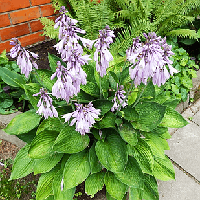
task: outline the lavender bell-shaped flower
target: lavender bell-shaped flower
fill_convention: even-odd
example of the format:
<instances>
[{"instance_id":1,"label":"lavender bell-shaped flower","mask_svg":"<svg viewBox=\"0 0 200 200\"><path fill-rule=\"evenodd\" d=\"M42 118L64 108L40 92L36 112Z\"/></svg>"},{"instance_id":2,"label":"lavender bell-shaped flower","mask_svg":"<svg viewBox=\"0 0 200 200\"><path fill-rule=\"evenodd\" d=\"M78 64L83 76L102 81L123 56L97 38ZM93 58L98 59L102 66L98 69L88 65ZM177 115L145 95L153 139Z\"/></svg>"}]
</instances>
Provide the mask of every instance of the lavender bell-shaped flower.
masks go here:
<instances>
[{"instance_id":1,"label":"lavender bell-shaped flower","mask_svg":"<svg viewBox=\"0 0 200 200\"><path fill-rule=\"evenodd\" d=\"M33 96L36 96L41 95L40 99L37 105L38 108L39 106L39 108L36 113L40 114L38 115L43 115L46 120L49 117L58 117L58 114L55 108L52 103L52 99L50 98L48 94L44 89L45 88L41 88L39 93L33 94Z\"/></svg>"},{"instance_id":2,"label":"lavender bell-shaped flower","mask_svg":"<svg viewBox=\"0 0 200 200\"><path fill-rule=\"evenodd\" d=\"M35 61L34 62L30 56L30 53L36 60L38 57L38 55L34 53L27 50L24 49L26 48L21 47L21 45L18 39L16 38L12 38L13 41L10 41L10 45L14 45L10 51L10 55L13 59L14 58L18 55L17 62L17 64L21 70L21 72L23 75L24 73L27 79L29 75L32 70L32 69L34 66L37 70L38 68L38 66Z\"/></svg>"},{"instance_id":3,"label":"lavender bell-shaped flower","mask_svg":"<svg viewBox=\"0 0 200 200\"><path fill-rule=\"evenodd\" d=\"M138 36L136 39L133 39L133 44L131 48L130 48L126 51L127 59L132 65L129 69L129 73L132 80L134 80L135 87L137 87L142 81L146 86L148 78L152 78L153 84L156 85L161 86L161 84L165 84L166 80L170 78L170 75L173 75L173 73L178 73L179 71L172 67L172 63L173 63L169 58L170 56L174 54L171 50L171 46L166 43L166 38L163 38L159 37L154 33L149 33L147 36L144 32L144 37L146 38L146 42L144 43L140 43L140 40ZM165 65L168 65L170 71L170 74L166 68Z\"/></svg>"},{"instance_id":4,"label":"lavender bell-shaped flower","mask_svg":"<svg viewBox=\"0 0 200 200\"><path fill-rule=\"evenodd\" d=\"M76 122L76 131L80 132L82 134L80 135L85 135L85 133L89 133L90 131L90 129L95 122L94 118L98 118L98 115L100 115L100 109L95 109L93 106L92 102L91 102L86 106L84 108L82 104L76 104L75 102L76 107L76 111L63 115L62 119L63 118L65 118L65 122L68 122L72 116L73 117L75 118L71 121L70 126L73 126Z\"/></svg>"},{"instance_id":5,"label":"lavender bell-shaped flower","mask_svg":"<svg viewBox=\"0 0 200 200\"><path fill-rule=\"evenodd\" d=\"M122 107L124 108L127 104L128 105L126 97L124 94L127 93L123 90L124 88L124 86L122 85L118 88L118 84L117 87L118 89L117 90L115 93L114 99L111 101L115 103L114 104L112 108L111 109L112 112L114 112L114 111L119 109L120 110L119 108Z\"/></svg>"},{"instance_id":6,"label":"lavender bell-shaped flower","mask_svg":"<svg viewBox=\"0 0 200 200\"><path fill-rule=\"evenodd\" d=\"M113 56L112 55L109 51L108 49L110 44L113 43L113 38L115 37L114 32L110 30L109 26L107 25L105 28L105 29L99 31L99 38L97 39L95 44L94 47L96 47L96 50L94 54L94 61L96 61L96 71L99 72L100 72L100 76L103 77L105 74L106 76L106 70L109 66L109 62L113 60Z\"/></svg>"}]
</instances>

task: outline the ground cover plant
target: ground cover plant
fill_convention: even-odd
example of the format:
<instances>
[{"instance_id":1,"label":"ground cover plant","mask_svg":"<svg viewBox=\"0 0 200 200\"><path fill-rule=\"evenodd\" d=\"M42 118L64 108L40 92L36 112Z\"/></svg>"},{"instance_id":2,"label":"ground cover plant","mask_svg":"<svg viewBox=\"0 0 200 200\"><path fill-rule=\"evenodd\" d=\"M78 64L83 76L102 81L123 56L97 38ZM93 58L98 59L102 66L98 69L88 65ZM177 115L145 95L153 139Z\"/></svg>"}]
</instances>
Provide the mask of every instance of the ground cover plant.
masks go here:
<instances>
[{"instance_id":1,"label":"ground cover plant","mask_svg":"<svg viewBox=\"0 0 200 200\"><path fill-rule=\"evenodd\" d=\"M36 59L37 55L22 48L17 38L13 38L11 53L11 57L17 57L17 62L21 70L22 75L3 68L0 69L2 80L11 86L15 84L24 89L26 95L32 105L33 109L15 117L4 130L8 134L14 134L26 141L27 145L19 151L15 159L10 179L17 179L25 176L32 172L36 174L41 174L36 193L36 199L72 199L77 185L85 180L85 190L88 195L94 196L105 184L107 199L125 199L128 191L130 199L159 199L156 178L165 181L174 179L174 170L171 162L165 155L163 150L170 150L166 140L170 138L167 127L176 128L181 128L189 123L175 110L178 103L178 99L158 94L156 87L165 84L169 77L179 72L172 65L173 61L168 59L174 54L164 38L157 36L154 32L143 34L143 37L132 38L132 43L124 52L120 52L122 58L115 58L116 54L112 53L112 49L116 42L114 33L107 25L99 31L99 37L93 41L81 35L86 32L76 26L77 21L66 16L65 6L60 8L60 16L56 21L54 28L59 30L59 43L54 46L61 55L61 59L56 56L49 54L50 70L39 70L35 62L31 63L29 52ZM30 75L34 77L30 83L26 82Z\"/></svg>"}]
</instances>

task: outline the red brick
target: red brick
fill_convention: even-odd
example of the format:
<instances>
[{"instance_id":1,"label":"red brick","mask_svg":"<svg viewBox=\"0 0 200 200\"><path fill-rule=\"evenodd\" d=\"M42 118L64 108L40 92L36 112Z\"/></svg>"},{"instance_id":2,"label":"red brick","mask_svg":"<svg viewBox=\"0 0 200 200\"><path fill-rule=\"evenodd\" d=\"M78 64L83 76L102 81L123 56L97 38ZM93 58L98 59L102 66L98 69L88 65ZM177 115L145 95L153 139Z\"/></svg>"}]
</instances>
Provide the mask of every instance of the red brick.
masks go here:
<instances>
[{"instance_id":1,"label":"red brick","mask_svg":"<svg viewBox=\"0 0 200 200\"><path fill-rule=\"evenodd\" d=\"M9 50L14 46L10 45L10 41L8 41L0 43L0 55L6 48L6 52L7 52L11 51Z\"/></svg>"},{"instance_id":2,"label":"red brick","mask_svg":"<svg viewBox=\"0 0 200 200\"><path fill-rule=\"evenodd\" d=\"M55 14L54 11L54 7L53 9L52 4L48 5L40 6L41 8L42 15L43 17L48 16L54 15Z\"/></svg>"},{"instance_id":3,"label":"red brick","mask_svg":"<svg viewBox=\"0 0 200 200\"><path fill-rule=\"evenodd\" d=\"M40 41L44 41L45 40L45 36L41 36L39 35L43 33L43 31L39 31L41 32L34 33L30 35L20 37L19 39L21 43L22 46L25 47L28 45L30 45L36 43Z\"/></svg>"},{"instance_id":4,"label":"red brick","mask_svg":"<svg viewBox=\"0 0 200 200\"><path fill-rule=\"evenodd\" d=\"M28 24L21 24L23 25L18 25L13 27L5 28L0 31L0 35L2 40L3 41L13 38L13 37L17 37L30 33L29 29Z\"/></svg>"},{"instance_id":5,"label":"red brick","mask_svg":"<svg viewBox=\"0 0 200 200\"><path fill-rule=\"evenodd\" d=\"M36 20L38 21L34 21L30 22L30 24L32 32L35 32L43 29L43 27L44 27L40 21L41 20Z\"/></svg>"},{"instance_id":6,"label":"red brick","mask_svg":"<svg viewBox=\"0 0 200 200\"><path fill-rule=\"evenodd\" d=\"M0 0L0 13L3 12L14 10L20 9L21 8L25 8L30 6L29 0Z\"/></svg>"},{"instance_id":7,"label":"red brick","mask_svg":"<svg viewBox=\"0 0 200 200\"><path fill-rule=\"evenodd\" d=\"M39 8L37 7L33 7L35 8L30 8L21 10L14 12L10 13L10 16L12 20L12 23L15 24L23 22L33 20L31 19L36 19L40 17L41 17L39 12Z\"/></svg>"},{"instance_id":8,"label":"red brick","mask_svg":"<svg viewBox=\"0 0 200 200\"><path fill-rule=\"evenodd\" d=\"M32 4L32 6L46 4L47 3L51 3L51 0L31 0Z\"/></svg>"},{"instance_id":9,"label":"red brick","mask_svg":"<svg viewBox=\"0 0 200 200\"><path fill-rule=\"evenodd\" d=\"M0 16L0 20L1 24L0 22L0 27L5 27L10 25L10 21L8 17L8 14L3 14L1 15Z\"/></svg>"}]
</instances>

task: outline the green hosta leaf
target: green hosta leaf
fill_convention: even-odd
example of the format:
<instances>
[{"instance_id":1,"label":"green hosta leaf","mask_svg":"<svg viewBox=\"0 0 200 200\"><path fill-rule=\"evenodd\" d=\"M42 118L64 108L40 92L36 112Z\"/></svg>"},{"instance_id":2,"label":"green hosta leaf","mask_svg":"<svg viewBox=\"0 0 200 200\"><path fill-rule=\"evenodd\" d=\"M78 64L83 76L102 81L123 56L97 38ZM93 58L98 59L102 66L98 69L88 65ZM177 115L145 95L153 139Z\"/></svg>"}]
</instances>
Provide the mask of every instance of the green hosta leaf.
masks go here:
<instances>
[{"instance_id":1,"label":"green hosta leaf","mask_svg":"<svg viewBox=\"0 0 200 200\"><path fill-rule=\"evenodd\" d=\"M97 101L93 101L93 104L96 109L100 109L101 110L100 114L103 115L109 111L110 111L110 110L113 105L114 104L110 101L106 100L95 100Z\"/></svg>"},{"instance_id":2,"label":"green hosta leaf","mask_svg":"<svg viewBox=\"0 0 200 200\"><path fill-rule=\"evenodd\" d=\"M80 88L86 93L91 95L92 96L98 97L99 95L99 89L97 85L95 83L91 82L87 82L87 84L85 85L81 85Z\"/></svg>"},{"instance_id":3,"label":"green hosta leaf","mask_svg":"<svg viewBox=\"0 0 200 200\"><path fill-rule=\"evenodd\" d=\"M104 178L106 187L106 191L114 198L118 200L122 200L124 196L128 189L128 186L123 183L117 179L114 173L108 171L105 176Z\"/></svg>"},{"instance_id":4,"label":"green hosta leaf","mask_svg":"<svg viewBox=\"0 0 200 200\"><path fill-rule=\"evenodd\" d=\"M96 144L95 148L97 156L103 166L107 168L109 170L113 172L120 172L124 170L125 165L128 160L128 155L127 151L126 144L117 133L110 133L106 138L105 142L101 141L98 141Z\"/></svg>"},{"instance_id":5,"label":"green hosta leaf","mask_svg":"<svg viewBox=\"0 0 200 200\"><path fill-rule=\"evenodd\" d=\"M136 100L137 99L138 91L133 91L128 97L128 105L132 105Z\"/></svg>"},{"instance_id":6,"label":"green hosta leaf","mask_svg":"<svg viewBox=\"0 0 200 200\"><path fill-rule=\"evenodd\" d=\"M7 108L11 107L13 103L13 99L6 99L1 102L0 103L0 107L3 108Z\"/></svg>"},{"instance_id":7,"label":"green hosta leaf","mask_svg":"<svg viewBox=\"0 0 200 200\"><path fill-rule=\"evenodd\" d=\"M39 110L38 109L37 105L40 98L40 96L33 96L33 94L35 94L39 92L41 87L40 84L36 83L31 83L24 85L25 90L25 94L26 94L30 102L34 108L35 110Z\"/></svg>"},{"instance_id":8,"label":"green hosta leaf","mask_svg":"<svg viewBox=\"0 0 200 200\"><path fill-rule=\"evenodd\" d=\"M33 140L31 144L31 146L29 150L29 157L37 159L44 158L50 155L53 151L52 147L59 133L60 132L54 131L44 130L44 131L37 135L36 136Z\"/></svg>"},{"instance_id":9,"label":"green hosta leaf","mask_svg":"<svg viewBox=\"0 0 200 200\"><path fill-rule=\"evenodd\" d=\"M141 169L142 169L143 173L152 174L154 161L153 155L151 149L147 143L142 139L140 139L137 145L133 147L129 145L128 144L129 151L129 155L132 155L137 161Z\"/></svg>"},{"instance_id":10,"label":"green hosta leaf","mask_svg":"<svg viewBox=\"0 0 200 200\"><path fill-rule=\"evenodd\" d=\"M53 192L55 199L62 200L72 200L74 196L76 189L76 187L66 190L65 188L65 186L61 192L61 183L63 176L63 169L60 169L56 174L53 180Z\"/></svg>"},{"instance_id":11,"label":"green hosta leaf","mask_svg":"<svg viewBox=\"0 0 200 200\"><path fill-rule=\"evenodd\" d=\"M189 124L182 116L181 114L180 114L175 110L173 108L167 107L166 109L166 113L165 113L163 118L160 124L159 125L159 126L173 128L181 128L187 125L188 124Z\"/></svg>"},{"instance_id":12,"label":"green hosta leaf","mask_svg":"<svg viewBox=\"0 0 200 200\"><path fill-rule=\"evenodd\" d=\"M1 67L0 70L0 76L5 83L11 86L15 87L19 87L24 88L24 86L26 83L26 82L22 75L19 74L4 67Z\"/></svg>"},{"instance_id":13,"label":"green hosta leaf","mask_svg":"<svg viewBox=\"0 0 200 200\"><path fill-rule=\"evenodd\" d=\"M129 200L142 200L143 190L139 188L129 187Z\"/></svg>"},{"instance_id":14,"label":"green hosta leaf","mask_svg":"<svg viewBox=\"0 0 200 200\"><path fill-rule=\"evenodd\" d=\"M157 182L154 176L153 176L146 174L144 176L144 186L143 195L143 199L148 200L159 200L159 196Z\"/></svg>"},{"instance_id":15,"label":"green hosta leaf","mask_svg":"<svg viewBox=\"0 0 200 200\"><path fill-rule=\"evenodd\" d=\"M41 159L35 159L34 174L35 175L41 173L45 173L50 171L61 159L63 155L63 154L56 153L52 153L52 154L45 158Z\"/></svg>"},{"instance_id":16,"label":"green hosta leaf","mask_svg":"<svg viewBox=\"0 0 200 200\"><path fill-rule=\"evenodd\" d=\"M139 116L135 109L136 108L132 108L129 106L125 107L127 108L122 109L122 112L124 112L124 116L123 117L127 120L131 122L131 121L135 121L139 119Z\"/></svg>"},{"instance_id":17,"label":"green hosta leaf","mask_svg":"<svg viewBox=\"0 0 200 200\"><path fill-rule=\"evenodd\" d=\"M123 183L129 186L136 188L141 188L143 184L143 174L141 169L139 165L136 160L132 157L129 157L128 159L128 163L127 163L123 172L117 173L115 173L116 177Z\"/></svg>"},{"instance_id":18,"label":"green hosta leaf","mask_svg":"<svg viewBox=\"0 0 200 200\"><path fill-rule=\"evenodd\" d=\"M91 174L100 172L102 170L102 166L98 159L97 155L96 154L95 147L95 143L93 143L93 144L89 151L89 160L90 164Z\"/></svg>"},{"instance_id":19,"label":"green hosta leaf","mask_svg":"<svg viewBox=\"0 0 200 200\"><path fill-rule=\"evenodd\" d=\"M39 179L37 188L36 193L36 200L43 200L47 198L48 196L53 194L53 191L52 186L54 178L56 174L60 168L60 165L58 165L55 167L49 172L42 174L40 178Z\"/></svg>"},{"instance_id":20,"label":"green hosta leaf","mask_svg":"<svg viewBox=\"0 0 200 200\"><path fill-rule=\"evenodd\" d=\"M163 181L166 181L175 179L175 171L171 162L166 155L164 159L163 158L155 157L154 164L154 168L153 175L156 176L154 177Z\"/></svg>"},{"instance_id":21,"label":"green hosta leaf","mask_svg":"<svg viewBox=\"0 0 200 200\"><path fill-rule=\"evenodd\" d=\"M65 153L70 153L70 154L79 152L83 150L89 145L89 141L90 141L89 137L86 133L86 135L82 135L78 132L76 131L74 126L72 126L66 125L64 129L62 130L54 143L53 148L53 150L58 152Z\"/></svg>"},{"instance_id":22,"label":"green hosta leaf","mask_svg":"<svg viewBox=\"0 0 200 200\"><path fill-rule=\"evenodd\" d=\"M151 133L147 134L146 137L149 138L145 140L148 145L149 145L154 156L159 157L164 159L165 157L165 155L164 150L168 150L170 149L168 144L166 140Z\"/></svg>"},{"instance_id":23,"label":"green hosta leaf","mask_svg":"<svg viewBox=\"0 0 200 200\"><path fill-rule=\"evenodd\" d=\"M92 174L88 176L85 182L85 192L87 195L91 195L91 199L92 198L94 197L94 193L95 195L98 191L102 190L104 183L104 178L105 172L101 171L103 172L97 172L99 173Z\"/></svg>"},{"instance_id":24,"label":"green hosta leaf","mask_svg":"<svg viewBox=\"0 0 200 200\"><path fill-rule=\"evenodd\" d=\"M90 170L89 157L88 153L84 151L74 154L71 155L65 165L63 176L64 176L64 185L65 189L70 189L76 186L81 183L87 178L90 173Z\"/></svg>"},{"instance_id":25,"label":"green hosta leaf","mask_svg":"<svg viewBox=\"0 0 200 200\"><path fill-rule=\"evenodd\" d=\"M150 81L146 87L141 97L142 98L149 98L147 99L151 98L155 98L155 89L152 81ZM142 87L145 87L144 83Z\"/></svg>"},{"instance_id":26,"label":"green hosta leaf","mask_svg":"<svg viewBox=\"0 0 200 200\"><path fill-rule=\"evenodd\" d=\"M33 172L33 169L35 164L34 159L29 158L28 153L29 147L30 149L30 144L28 144L25 146L18 152L16 157L15 158L10 179L10 180L14 179L18 179L24 177Z\"/></svg>"},{"instance_id":27,"label":"green hosta leaf","mask_svg":"<svg viewBox=\"0 0 200 200\"><path fill-rule=\"evenodd\" d=\"M4 130L7 134L12 135L18 135L29 132L31 130L38 126L41 119L41 117L35 113L35 110L30 110L26 112L18 115L13 118ZM27 122L31 122L32 123L27 123Z\"/></svg>"},{"instance_id":28,"label":"green hosta leaf","mask_svg":"<svg viewBox=\"0 0 200 200\"><path fill-rule=\"evenodd\" d=\"M179 100L175 99L177 100L168 100L163 103L164 106L166 106L170 107L174 109L176 108L179 102ZM181 89L182 89L182 88L181 87Z\"/></svg>"},{"instance_id":29,"label":"green hosta leaf","mask_svg":"<svg viewBox=\"0 0 200 200\"><path fill-rule=\"evenodd\" d=\"M56 72L57 62L58 61L62 62L61 63L61 65L64 65L62 66L67 67L65 62L60 58L54 55L55 54L50 54L48 51L48 57L50 65L50 67L52 72Z\"/></svg>"},{"instance_id":30,"label":"green hosta leaf","mask_svg":"<svg viewBox=\"0 0 200 200\"><path fill-rule=\"evenodd\" d=\"M131 124L129 123L125 123L123 124L118 128L119 130L119 132L123 140L133 146L135 146L137 143L138 142L137 135L138 132L134 129L133 128Z\"/></svg>"},{"instance_id":31,"label":"green hosta leaf","mask_svg":"<svg viewBox=\"0 0 200 200\"><path fill-rule=\"evenodd\" d=\"M109 200L115 200L115 198L113 198L106 190L106 199Z\"/></svg>"},{"instance_id":32,"label":"green hosta leaf","mask_svg":"<svg viewBox=\"0 0 200 200\"><path fill-rule=\"evenodd\" d=\"M62 124L58 118L53 118L49 117L49 118L43 120L41 124L39 126L37 130L36 135L37 135L41 132L45 130L52 130L60 132L65 126Z\"/></svg>"},{"instance_id":33,"label":"green hosta leaf","mask_svg":"<svg viewBox=\"0 0 200 200\"><path fill-rule=\"evenodd\" d=\"M18 135L17 136L17 137L27 143L31 143L34 138L36 135L37 128L33 129L27 133L22 134Z\"/></svg>"},{"instance_id":34,"label":"green hosta leaf","mask_svg":"<svg viewBox=\"0 0 200 200\"><path fill-rule=\"evenodd\" d=\"M148 132L157 127L157 126L162 120L164 116L166 107L167 106L163 106L155 102L141 102L137 104L135 108L138 114L139 114L139 118L135 125L131 124L137 129L139 129L143 131L148 131Z\"/></svg>"},{"instance_id":35,"label":"green hosta leaf","mask_svg":"<svg viewBox=\"0 0 200 200\"><path fill-rule=\"evenodd\" d=\"M185 102L187 100L188 94L186 89L185 88L181 88L181 97Z\"/></svg>"},{"instance_id":36,"label":"green hosta leaf","mask_svg":"<svg viewBox=\"0 0 200 200\"><path fill-rule=\"evenodd\" d=\"M43 87L49 89L47 90L52 91L52 88L54 84L56 81L55 77L52 81L51 79L52 73L50 70L44 69L38 69L36 74L34 74L37 80Z\"/></svg>"},{"instance_id":37,"label":"green hosta leaf","mask_svg":"<svg viewBox=\"0 0 200 200\"><path fill-rule=\"evenodd\" d=\"M95 124L94 127L96 127L100 129L107 128L113 128L115 127L115 123L116 115L114 113L110 112L106 113L102 120Z\"/></svg>"},{"instance_id":38,"label":"green hosta leaf","mask_svg":"<svg viewBox=\"0 0 200 200\"><path fill-rule=\"evenodd\" d=\"M116 89L117 85L118 81L119 82L118 78L114 72L110 71L109 72L109 81L112 89Z\"/></svg>"}]
</instances>

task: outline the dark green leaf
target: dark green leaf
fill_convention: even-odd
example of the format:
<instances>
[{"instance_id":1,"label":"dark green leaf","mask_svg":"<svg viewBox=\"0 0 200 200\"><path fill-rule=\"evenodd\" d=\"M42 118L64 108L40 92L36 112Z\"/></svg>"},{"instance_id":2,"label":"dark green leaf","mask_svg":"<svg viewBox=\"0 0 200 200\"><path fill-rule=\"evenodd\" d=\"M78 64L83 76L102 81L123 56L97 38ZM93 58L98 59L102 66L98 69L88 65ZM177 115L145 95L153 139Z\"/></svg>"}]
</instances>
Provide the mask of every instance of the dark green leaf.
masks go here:
<instances>
[{"instance_id":1,"label":"dark green leaf","mask_svg":"<svg viewBox=\"0 0 200 200\"><path fill-rule=\"evenodd\" d=\"M76 131L74 126L72 126L66 125L64 129L61 131L53 145L53 150L62 153L67 153L71 154L73 153L77 153L84 150L89 144L89 142L90 140L88 135L82 135L78 132Z\"/></svg>"},{"instance_id":2,"label":"dark green leaf","mask_svg":"<svg viewBox=\"0 0 200 200\"><path fill-rule=\"evenodd\" d=\"M126 144L117 133L110 133L106 138L105 142L101 141L98 141L96 144L95 148L97 156L103 166L107 168L109 170L113 172L120 172L124 170L125 165L128 160L128 155L127 151Z\"/></svg>"},{"instance_id":3,"label":"dark green leaf","mask_svg":"<svg viewBox=\"0 0 200 200\"><path fill-rule=\"evenodd\" d=\"M7 134L12 135L19 135L24 133L28 133L31 130L38 126L41 119L41 117L35 113L35 110L30 110L26 112L18 115L13 118L4 130ZM27 123L27 122L31 122L32 123Z\"/></svg>"},{"instance_id":4,"label":"dark green leaf","mask_svg":"<svg viewBox=\"0 0 200 200\"><path fill-rule=\"evenodd\" d=\"M100 109L101 110L100 114L103 115L109 111L110 111L110 110L113 105L114 104L110 101L106 100L96 100L92 102L94 103L93 104L96 109Z\"/></svg>"}]
</instances>

